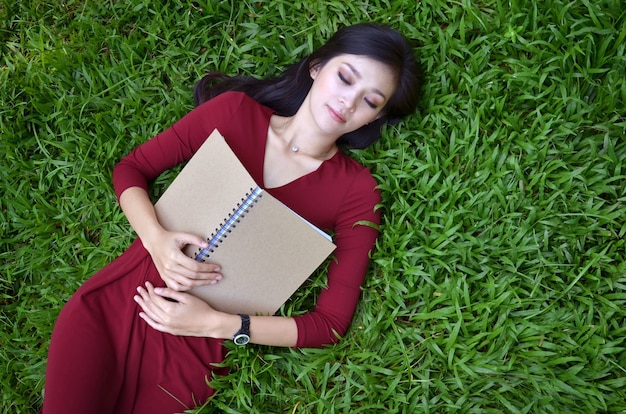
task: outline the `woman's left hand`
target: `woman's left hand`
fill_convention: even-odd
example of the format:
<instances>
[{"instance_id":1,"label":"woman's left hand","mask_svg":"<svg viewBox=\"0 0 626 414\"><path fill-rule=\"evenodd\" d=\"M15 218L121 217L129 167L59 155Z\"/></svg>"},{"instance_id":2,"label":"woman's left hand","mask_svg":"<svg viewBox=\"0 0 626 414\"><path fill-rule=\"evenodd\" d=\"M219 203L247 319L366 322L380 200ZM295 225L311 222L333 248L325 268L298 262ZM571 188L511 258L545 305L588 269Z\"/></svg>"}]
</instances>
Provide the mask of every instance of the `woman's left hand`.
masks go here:
<instances>
[{"instance_id":1,"label":"woman's left hand","mask_svg":"<svg viewBox=\"0 0 626 414\"><path fill-rule=\"evenodd\" d=\"M143 311L138 314L147 323L156 330L174 335L204 337L212 337L211 328L220 313L212 308L204 301L190 294L173 290L169 288L155 288L150 282L146 282L145 287L137 287L138 294L133 297Z\"/></svg>"}]
</instances>

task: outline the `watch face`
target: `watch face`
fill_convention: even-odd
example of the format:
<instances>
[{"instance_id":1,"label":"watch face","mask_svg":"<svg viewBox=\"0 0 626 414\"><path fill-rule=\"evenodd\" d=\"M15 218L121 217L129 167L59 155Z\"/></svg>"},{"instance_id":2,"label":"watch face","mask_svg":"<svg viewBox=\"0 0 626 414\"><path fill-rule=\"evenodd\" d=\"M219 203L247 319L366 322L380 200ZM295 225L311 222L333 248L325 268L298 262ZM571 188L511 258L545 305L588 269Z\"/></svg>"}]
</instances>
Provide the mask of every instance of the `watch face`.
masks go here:
<instances>
[{"instance_id":1,"label":"watch face","mask_svg":"<svg viewBox=\"0 0 626 414\"><path fill-rule=\"evenodd\" d=\"M233 339L234 343L238 345L245 345L249 343L250 339L250 338L248 335L244 334L237 334Z\"/></svg>"}]
</instances>

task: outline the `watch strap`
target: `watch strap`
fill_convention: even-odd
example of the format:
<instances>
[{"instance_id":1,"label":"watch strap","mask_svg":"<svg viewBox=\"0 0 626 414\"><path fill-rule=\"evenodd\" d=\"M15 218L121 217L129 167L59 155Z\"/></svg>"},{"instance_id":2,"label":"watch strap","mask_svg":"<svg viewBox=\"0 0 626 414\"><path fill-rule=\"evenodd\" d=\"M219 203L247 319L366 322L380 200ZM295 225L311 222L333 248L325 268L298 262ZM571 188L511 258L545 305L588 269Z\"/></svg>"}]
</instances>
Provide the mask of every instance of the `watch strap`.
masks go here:
<instances>
[{"instance_id":1,"label":"watch strap","mask_svg":"<svg viewBox=\"0 0 626 414\"><path fill-rule=\"evenodd\" d=\"M238 345L246 345L250 340L250 316L243 314L238 314L241 318L241 327L233 337L233 342Z\"/></svg>"}]
</instances>

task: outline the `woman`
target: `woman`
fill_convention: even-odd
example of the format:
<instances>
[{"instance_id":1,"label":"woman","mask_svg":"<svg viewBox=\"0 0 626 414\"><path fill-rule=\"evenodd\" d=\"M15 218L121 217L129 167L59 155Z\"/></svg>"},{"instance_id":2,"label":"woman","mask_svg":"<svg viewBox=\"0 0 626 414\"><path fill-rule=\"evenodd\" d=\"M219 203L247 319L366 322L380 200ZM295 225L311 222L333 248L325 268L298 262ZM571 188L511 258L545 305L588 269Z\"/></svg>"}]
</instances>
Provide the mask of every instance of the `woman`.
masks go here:
<instances>
[{"instance_id":1,"label":"woman","mask_svg":"<svg viewBox=\"0 0 626 414\"><path fill-rule=\"evenodd\" d=\"M313 347L335 342L345 332L352 318L377 234L373 226L357 225L363 221L380 223L375 207L381 200L369 171L340 151L339 146L364 147L376 141L385 122L394 121L415 111L421 77L411 49L399 32L384 26L361 24L345 28L334 35L328 43L275 79L265 80L210 74L197 84L194 93L198 107L161 134L136 148L114 168L114 185L121 206L138 238L124 254L87 281L67 303L60 315L53 334L49 354L43 412L48 413L177 413L206 401L214 391L205 384L225 355L222 341L238 336L257 344L296 347ZM258 184L317 226L333 231L336 250L328 271L328 286L319 294L314 311L297 317L229 315L218 311L186 292L196 286L219 283L223 276L217 263L197 263L180 251L187 244L205 247L207 242L196 235L165 231L158 223L147 190L149 182L165 170L189 159L214 128L218 129Z\"/></svg>"}]
</instances>

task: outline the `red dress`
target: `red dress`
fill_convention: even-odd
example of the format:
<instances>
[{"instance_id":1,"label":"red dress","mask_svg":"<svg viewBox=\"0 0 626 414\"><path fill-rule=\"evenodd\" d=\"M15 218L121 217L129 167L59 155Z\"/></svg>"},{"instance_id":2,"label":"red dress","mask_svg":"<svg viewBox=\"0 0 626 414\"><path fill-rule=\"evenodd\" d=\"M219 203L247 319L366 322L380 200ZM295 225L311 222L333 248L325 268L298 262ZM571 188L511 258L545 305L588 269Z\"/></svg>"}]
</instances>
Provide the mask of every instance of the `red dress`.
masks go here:
<instances>
[{"instance_id":1,"label":"red dress","mask_svg":"<svg viewBox=\"0 0 626 414\"><path fill-rule=\"evenodd\" d=\"M152 329L138 317L140 309L133 299L137 287L150 280L155 286L165 286L140 240L135 240L127 251L84 283L63 308L55 326L49 351L43 414L80 413L151 414L180 412L203 403L214 393L205 381L214 373L222 373L211 364L223 361L225 351L221 340L169 335ZM345 332L352 318L369 261L368 253L373 248L378 232L370 226L355 224L359 221L379 222L379 215L374 210L380 199L375 182L368 170L349 157L339 152L315 171L283 186L266 190L320 228L332 230L337 248L328 272L328 286L319 294L314 311L295 317L298 330L297 347L314 347L333 342ZM148 182L164 171L189 159L210 133L217 128L259 185L263 186L263 162L271 111L241 93L230 92L221 95L195 109L167 130L137 148L117 165L114 171L114 186L118 196L126 189L133 186L148 188Z\"/></svg>"}]
</instances>

